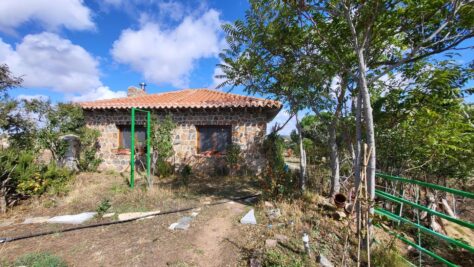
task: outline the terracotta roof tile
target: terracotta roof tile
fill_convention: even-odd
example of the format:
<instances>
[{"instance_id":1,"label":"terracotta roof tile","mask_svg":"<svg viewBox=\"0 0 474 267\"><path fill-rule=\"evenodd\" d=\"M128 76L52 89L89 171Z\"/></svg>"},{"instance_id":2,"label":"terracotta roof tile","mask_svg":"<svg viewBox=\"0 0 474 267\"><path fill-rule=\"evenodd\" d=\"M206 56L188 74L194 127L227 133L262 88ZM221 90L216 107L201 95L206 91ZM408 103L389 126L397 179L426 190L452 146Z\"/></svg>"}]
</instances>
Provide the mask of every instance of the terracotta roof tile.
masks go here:
<instances>
[{"instance_id":1,"label":"terracotta roof tile","mask_svg":"<svg viewBox=\"0 0 474 267\"><path fill-rule=\"evenodd\" d=\"M229 93L208 89L185 89L181 90L155 94L149 94L119 98L77 103L84 109L128 109L133 107L138 108L162 109L177 108L233 108L256 107L279 109L282 105L280 102L261 98L252 97Z\"/></svg>"}]
</instances>

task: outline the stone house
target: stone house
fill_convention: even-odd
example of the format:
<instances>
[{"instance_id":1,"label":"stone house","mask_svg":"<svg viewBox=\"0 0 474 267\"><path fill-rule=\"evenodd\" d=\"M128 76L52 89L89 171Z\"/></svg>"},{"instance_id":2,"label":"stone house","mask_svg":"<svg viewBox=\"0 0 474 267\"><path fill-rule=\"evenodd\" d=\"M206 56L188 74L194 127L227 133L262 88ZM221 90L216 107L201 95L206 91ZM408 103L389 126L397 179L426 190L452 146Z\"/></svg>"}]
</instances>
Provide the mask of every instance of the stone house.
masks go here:
<instances>
[{"instance_id":1,"label":"stone house","mask_svg":"<svg viewBox=\"0 0 474 267\"><path fill-rule=\"evenodd\" d=\"M147 94L144 89L129 87L127 97L79 103L83 109L88 127L97 129L102 133L99 139L100 157L104 160L100 169L114 169L120 171L129 171L130 151L130 133L131 107L152 111L153 116L159 120L167 116L171 117L176 126L173 132L173 146L174 154L168 161L177 168L184 164L188 164L193 167L193 171L206 172L211 172L222 163L226 148L230 144L240 145L244 161L241 165L252 172L256 173L260 172L264 162L261 148L266 132L267 123L274 118L282 106L280 102L271 100L234 94L208 89L187 89L155 94ZM146 113L137 112L135 121L136 125L136 138L143 143L146 138Z\"/></svg>"}]
</instances>

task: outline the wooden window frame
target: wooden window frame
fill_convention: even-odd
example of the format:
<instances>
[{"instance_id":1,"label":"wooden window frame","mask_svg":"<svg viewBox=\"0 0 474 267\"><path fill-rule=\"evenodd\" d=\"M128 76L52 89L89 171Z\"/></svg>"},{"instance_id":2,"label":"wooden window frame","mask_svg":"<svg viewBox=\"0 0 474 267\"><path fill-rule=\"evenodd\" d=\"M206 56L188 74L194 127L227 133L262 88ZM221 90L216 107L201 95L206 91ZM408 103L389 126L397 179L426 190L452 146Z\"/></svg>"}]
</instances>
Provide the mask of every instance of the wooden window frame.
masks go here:
<instances>
[{"instance_id":1,"label":"wooden window frame","mask_svg":"<svg viewBox=\"0 0 474 267\"><path fill-rule=\"evenodd\" d=\"M201 140L200 128L224 128L228 129L229 133L229 138L228 143L229 145L232 144L232 125L195 125L197 134L196 143L196 150L198 154L204 153L207 152L216 152L223 153L216 150L206 151L201 151L200 146ZM215 146L215 144L212 145Z\"/></svg>"},{"instance_id":2,"label":"wooden window frame","mask_svg":"<svg viewBox=\"0 0 474 267\"><path fill-rule=\"evenodd\" d=\"M131 125L121 124L116 124L116 126L118 130L118 135L117 139L118 143L118 149L123 150L130 151L130 148L125 148L123 145L123 129L126 128L130 129L131 127ZM137 128L145 128L145 134L146 132L146 127L145 127L141 125L136 125L135 128L135 133L137 132ZM146 136L145 139L146 141Z\"/></svg>"}]
</instances>

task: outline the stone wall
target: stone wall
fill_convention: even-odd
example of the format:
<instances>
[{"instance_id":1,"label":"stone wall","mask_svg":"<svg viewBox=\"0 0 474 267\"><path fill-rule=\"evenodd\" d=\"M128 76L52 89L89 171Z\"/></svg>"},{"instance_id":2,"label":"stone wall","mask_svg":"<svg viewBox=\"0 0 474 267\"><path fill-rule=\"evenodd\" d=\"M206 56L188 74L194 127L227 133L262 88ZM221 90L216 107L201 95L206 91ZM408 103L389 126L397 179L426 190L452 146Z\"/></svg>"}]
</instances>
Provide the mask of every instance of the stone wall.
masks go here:
<instances>
[{"instance_id":1,"label":"stone wall","mask_svg":"<svg viewBox=\"0 0 474 267\"><path fill-rule=\"evenodd\" d=\"M215 166L224 163L222 156L207 156L197 153L198 142L196 126L205 125L230 125L232 130L232 143L237 144L241 147L245 161L244 166L254 173L259 173L263 168L264 160L261 151L261 147L266 131L268 116L264 111L256 109L243 110L238 109L230 110L226 109L212 110L176 110L166 113L162 111L155 111L153 116L162 119L169 113L176 125L174 132L174 155L168 160L178 168L184 164L192 165L194 171L210 173L214 171ZM88 126L99 130L102 136L99 138L100 156L104 161L100 167L102 169L113 169L119 171L129 171L130 154L123 151L118 151L119 141L119 130L117 125L130 125L130 110L86 110L85 113ZM137 111L136 120L136 125L146 125L146 115Z\"/></svg>"}]
</instances>

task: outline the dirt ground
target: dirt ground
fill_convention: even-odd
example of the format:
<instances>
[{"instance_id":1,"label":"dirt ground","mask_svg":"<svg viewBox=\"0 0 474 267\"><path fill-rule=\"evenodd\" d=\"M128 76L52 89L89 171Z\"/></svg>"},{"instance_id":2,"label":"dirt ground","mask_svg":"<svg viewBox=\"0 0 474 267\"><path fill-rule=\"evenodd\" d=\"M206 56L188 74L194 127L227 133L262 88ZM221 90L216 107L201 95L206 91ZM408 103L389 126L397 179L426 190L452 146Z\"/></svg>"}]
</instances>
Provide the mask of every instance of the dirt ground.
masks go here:
<instances>
[{"instance_id":1,"label":"dirt ground","mask_svg":"<svg viewBox=\"0 0 474 267\"><path fill-rule=\"evenodd\" d=\"M207 205L218 200L255 194L255 181L242 177L195 177L189 184L184 185L177 179L156 179L156 187L146 191L138 180L136 189L129 189L122 174L89 173L79 175L71 185L68 193L62 196L47 196L37 199L33 199L16 207L6 215L0 216L0 237L13 237L46 231L56 231L60 229L74 227L70 225L50 224L20 224L24 219L36 216L52 216L77 213L95 210L100 202L105 199L109 200L112 206L108 212L164 211L193 207L201 207L199 213L193 220L188 230L169 230L168 226L184 216L189 216L192 211L162 215L147 219L131 222L50 235L17 241L0 245L0 265L11 262L25 254L36 252L47 252L62 258L71 266L236 266L247 262L246 256L238 245L246 234L248 226L239 224L239 220L251 206L245 201L213 205ZM116 220L116 218L102 219L95 218L87 224ZM6 222L13 222L8 226Z\"/></svg>"},{"instance_id":2,"label":"dirt ground","mask_svg":"<svg viewBox=\"0 0 474 267\"><path fill-rule=\"evenodd\" d=\"M191 212L164 215L128 223L87 229L17 241L0 245L0 258L12 261L25 253L40 252L49 252L62 258L72 266L235 266L245 260L242 256L239 248L234 245L241 236L245 235L247 226L238 224L239 217L248 209L245 204L234 202L204 207L191 223L191 227L187 230L168 230L169 225L183 216L189 215ZM41 227L35 226L34 231L47 230L51 225L41 225ZM4 229L1 236L14 232L20 234L18 230ZM24 233L34 229L25 225L22 232Z\"/></svg>"}]
</instances>

